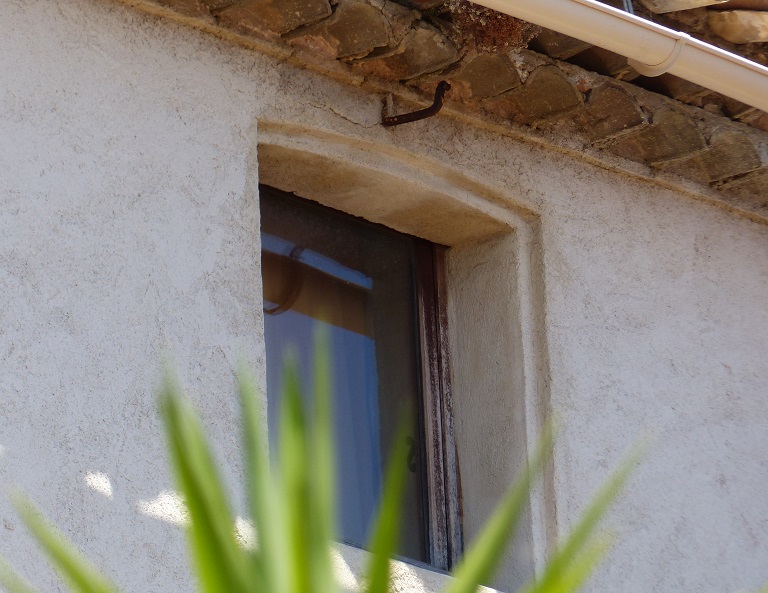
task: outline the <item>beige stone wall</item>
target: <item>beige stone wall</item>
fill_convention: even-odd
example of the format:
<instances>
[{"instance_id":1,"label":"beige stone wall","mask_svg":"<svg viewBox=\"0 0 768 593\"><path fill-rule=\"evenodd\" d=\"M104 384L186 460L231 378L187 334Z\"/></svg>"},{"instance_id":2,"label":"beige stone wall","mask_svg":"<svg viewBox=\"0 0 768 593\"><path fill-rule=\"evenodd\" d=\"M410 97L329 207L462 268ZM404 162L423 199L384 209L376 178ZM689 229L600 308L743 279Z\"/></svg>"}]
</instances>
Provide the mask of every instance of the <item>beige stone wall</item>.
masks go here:
<instances>
[{"instance_id":1,"label":"beige stone wall","mask_svg":"<svg viewBox=\"0 0 768 593\"><path fill-rule=\"evenodd\" d=\"M456 420L467 530L472 535L524 458L542 420L552 414L562 421L553 471L533 498L525 525L497 585L509 589L541 563L554 534L566 531L595 488L633 443L648 437L650 451L610 521L619 528L619 544L591 586L593 591L748 590L767 580L768 440L766 433L768 227L717 207L689 188L651 182L633 173L527 137L503 136L444 116L389 131L378 126L382 97L226 44L205 35L96 0L18 0L0 4L0 19L11 24L0 38L0 263L0 403L0 482L24 487L65 531L127 591L188 591L191 587L169 490L153 397L161 354L170 351L210 427L234 490L240 476L232 368L240 353L262 374L257 179L452 246L449 263ZM45 592L59 590L6 501L0 499L0 551Z\"/></svg>"}]
</instances>

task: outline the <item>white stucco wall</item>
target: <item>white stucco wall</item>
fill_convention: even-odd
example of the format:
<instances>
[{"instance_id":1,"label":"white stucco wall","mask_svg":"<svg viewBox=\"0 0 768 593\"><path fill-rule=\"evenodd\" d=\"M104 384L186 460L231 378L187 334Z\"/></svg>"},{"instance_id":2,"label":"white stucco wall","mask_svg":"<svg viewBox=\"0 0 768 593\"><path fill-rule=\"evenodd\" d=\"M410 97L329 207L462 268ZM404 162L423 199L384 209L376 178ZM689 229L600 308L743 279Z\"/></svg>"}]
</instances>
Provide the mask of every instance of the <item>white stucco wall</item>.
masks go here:
<instances>
[{"instance_id":1,"label":"white stucco wall","mask_svg":"<svg viewBox=\"0 0 768 593\"><path fill-rule=\"evenodd\" d=\"M260 291L257 201L246 175L253 95L258 87L246 73L253 64L242 52L218 50L201 37L184 35L103 3L27 1L1 3L0 17L6 25L0 44L0 325L0 446L0 482L22 489L127 591L183 591L188 583L183 540L177 527L147 515L161 511L162 494L170 489L154 397L164 351L177 362L179 373L209 419L221 449L234 461L238 440L232 373L239 352L255 363L262 357L258 308L251 307ZM44 591L59 590L3 494L0 498L0 553ZM90 473L106 475L114 493L108 498L85 485Z\"/></svg>"},{"instance_id":2,"label":"white stucco wall","mask_svg":"<svg viewBox=\"0 0 768 593\"><path fill-rule=\"evenodd\" d=\"M170 351L213 432L233 485L238 481L236 410L231 371L239 353L263 370L258 267L257 128L279 129L310 151L340 139L335 159L400 178L440 205L439 193L478 212L470 238L460 232L461 217L428 228L429 237L456 244L451 275L459 287L475 277L476 293L456 291L457 303L477 298L473 327L499 327L499 347L476 352L457 343L457 384L487 385L487 419L467 390L455 393L457 435L465 482L466 529L472 533L525 454L519 433L549 410L562 420L553 473L543 493L554 504L534 505L527 540L537 547L549 528L562 533L625 450L641 437L650 437L650 451L610 521L620 529L619 544L591 585L592 590L721 592L753 589L768 579L768 310L768 227L716 208L685 191L595 166L570 155L443 117L389 131L377 126L382 98L101 0L13 0L0 3L0 19L7 25L0 44L0 482L18 485L127 591L187 591L190 587L179 528L152 517L152 502L169 487L153 396L162 351ZM0 552L44 591L58 590L5 499L0 499ZM484 217L504 219L515 241L480 239ZM499 585L510 585L531 568L510 562ZM111 498L97 491L97 472L110 479ZM407 203L390 224L408 226ZM356 214L365 206L331 196ZM386 194L370 212L386 210Z\"/></svg>"}]
</instances>

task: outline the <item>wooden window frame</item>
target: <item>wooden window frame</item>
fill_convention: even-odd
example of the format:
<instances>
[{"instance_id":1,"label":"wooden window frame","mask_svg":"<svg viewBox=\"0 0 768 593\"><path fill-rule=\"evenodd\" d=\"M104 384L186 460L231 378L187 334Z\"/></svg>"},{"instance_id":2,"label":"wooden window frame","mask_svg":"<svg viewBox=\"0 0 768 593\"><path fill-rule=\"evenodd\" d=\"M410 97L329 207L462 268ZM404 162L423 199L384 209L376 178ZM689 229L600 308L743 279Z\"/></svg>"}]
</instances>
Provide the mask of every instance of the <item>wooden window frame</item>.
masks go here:
<instances>
[{"instance_id":1,"label":"wooden window frame","mask_svg":"<svg viewBox=\"0 0 768 593\"><path fill-rule=\"evenodd\" d=\"M463 553L463 539L460 480L454 435L451 396L450 356L449 352L446 273L446 254L449 248L415 237L414 246L414 281L421 376L420 380L421 402L420 416L421 442L421 457L424 462L423 478L426 486L424 515L425 519L426 549L429 568L448 571L457 563ZM308 200L273 187L259 185L271 192ZM324 206L329 209L353 218L358 217ZM422 564L416 560L401 558L406 562ZM365 221L369 225L382 227L377 223Z\"/></svg>"},{"instance_id":2,"label":"wooden window frame","mask_svg":"<svg viewBox=\"0 0 768 593\"><path fill-rule=\"evenodd\" d=\"M416 287L421 361L423 453L426 462L425 477L427 484L427 532L429 536L428 550L431 567L448 571L457 563L463 552L463 531L462 527L460 477L454 435L451 396L450 352L447 325L446 247L423 241L416 248Z\"/></svg>"}]
</instances>

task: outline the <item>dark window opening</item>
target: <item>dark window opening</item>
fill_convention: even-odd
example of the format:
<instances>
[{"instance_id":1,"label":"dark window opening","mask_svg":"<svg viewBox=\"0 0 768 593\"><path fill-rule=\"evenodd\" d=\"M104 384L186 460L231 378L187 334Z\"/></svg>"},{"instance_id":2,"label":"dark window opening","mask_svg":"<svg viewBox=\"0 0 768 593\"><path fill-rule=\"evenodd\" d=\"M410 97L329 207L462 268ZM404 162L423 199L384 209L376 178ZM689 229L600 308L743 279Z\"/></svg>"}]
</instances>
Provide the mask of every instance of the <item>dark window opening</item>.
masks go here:
<instances>
[{"instance_id":1,"label":"dark window opening","mask_svg":"<svg viewBox=\"0 0 768 593\"><path fill-rule=\"evenodd\" d=\"M408 409L414 421L409 428L408 478L401 516L401 556L446 569L460 553L461 540L451 423L446 414L447 381L445 352L440 348L441 298L438 288L442 278L442 248L421 240L264 186L260 186L261 228L270 441L275 442L282 361L285 349L291 346L298 355L303 382L310 384L312 331L318 322L328 329L333 364L339 536L343 542L364 547L378 506L384 465L392 446L401 409Z\"/></svg>"}]
</instances>

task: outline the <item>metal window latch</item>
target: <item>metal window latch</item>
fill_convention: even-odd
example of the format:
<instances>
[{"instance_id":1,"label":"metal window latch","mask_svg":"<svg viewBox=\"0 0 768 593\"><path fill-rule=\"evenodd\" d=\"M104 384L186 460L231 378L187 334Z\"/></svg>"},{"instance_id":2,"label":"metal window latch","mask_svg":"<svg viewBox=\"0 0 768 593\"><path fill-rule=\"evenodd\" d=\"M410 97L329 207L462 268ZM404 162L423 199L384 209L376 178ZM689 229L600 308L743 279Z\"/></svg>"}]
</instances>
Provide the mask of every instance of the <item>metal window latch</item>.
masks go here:
<instances>
[{"instance_id":1,"label":"metal window latch","mask_svg":"<svg viewBox=\"0 0 768 593\"><path fill-rule=\"evenodd\" d=\"M426 108L414 112L393 116L382 115L382 126L389 127L417 121L437 114L442 109L445 93L452 88L449 82L443 80L438 83L435 92L434 101L432 105Z\"/></svg>"}]
</instances>

